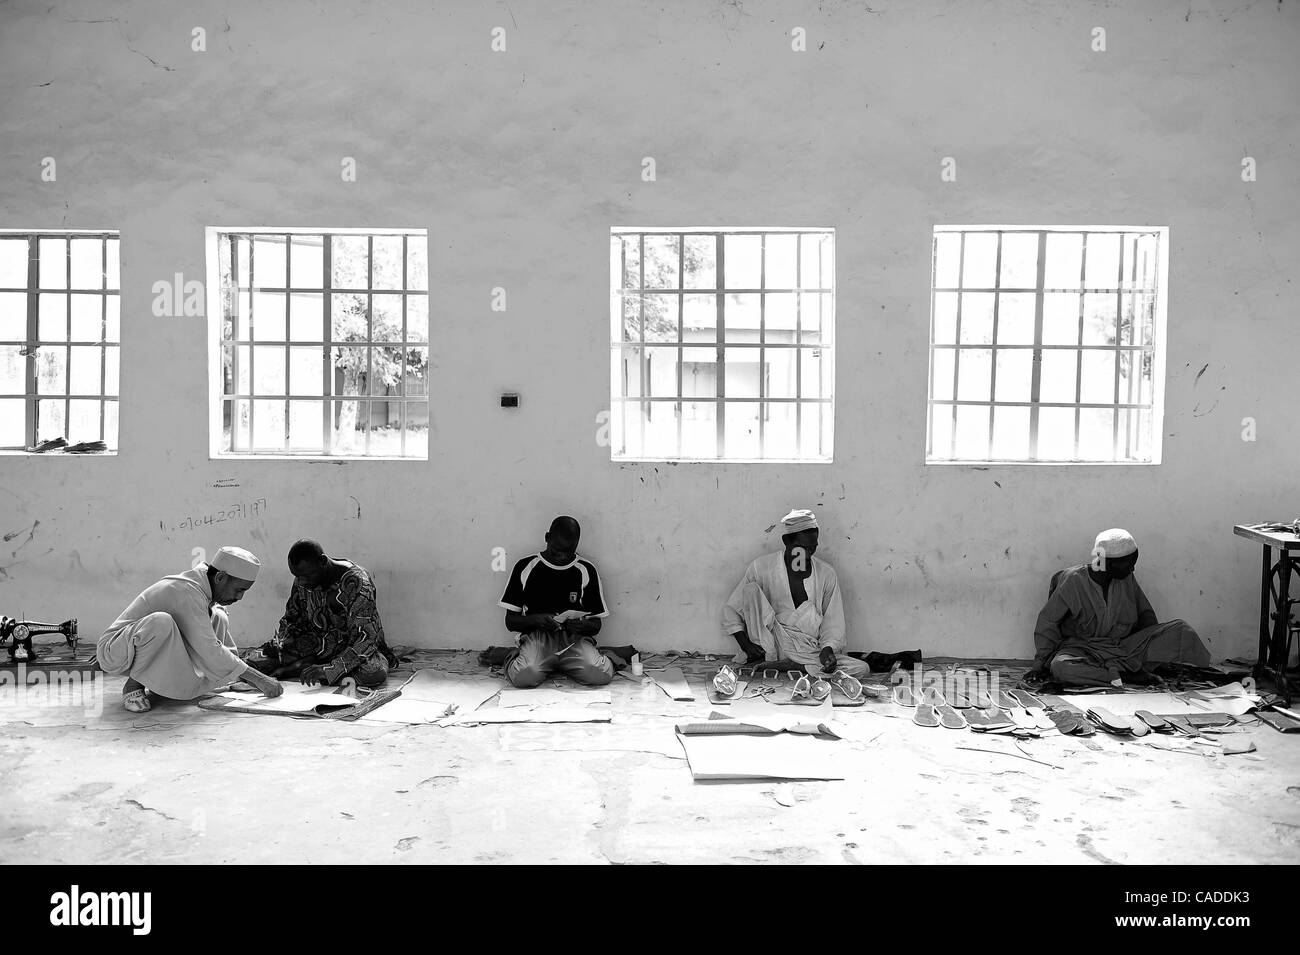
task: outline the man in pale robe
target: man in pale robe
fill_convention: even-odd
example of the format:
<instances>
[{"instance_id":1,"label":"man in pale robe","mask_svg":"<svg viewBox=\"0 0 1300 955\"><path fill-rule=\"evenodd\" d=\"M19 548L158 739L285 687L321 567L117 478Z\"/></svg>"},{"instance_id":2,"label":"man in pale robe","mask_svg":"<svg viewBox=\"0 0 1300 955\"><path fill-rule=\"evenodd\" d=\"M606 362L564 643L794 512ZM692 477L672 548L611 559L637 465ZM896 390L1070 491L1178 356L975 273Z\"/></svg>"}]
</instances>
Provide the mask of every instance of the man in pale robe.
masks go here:
<instances>
[{"instance_id":1,"label":"man in pale robe","mask_svg":"<svg viewBox=\"0 0 1300 955\"><path fill-rule=\"evenodd\" d=\"M222 547L209 564L201 564L188 571L163 578L139 594L97 642L97 660L107 675L129 674L123 689L123 707L131 712L145 712L152 708L149 693L175 700L191 700L241 678L271 698L284 692L278 681L253 669L238 656L225 607L238 601L253 584L260 565L255 555L239 547Z\"/></svg>"},{"instance_id":2,"label":"man in pale robe","mask_svg":"<svg viewBox=\"0 0 1300 955\"><path fill-rule=\"evenodd\" d=\"M784 550L759 557L751 563L723 608L723 632L736 640L741 649L734 662L787 661L802 665L810 675L821 676L841 670L857 678L869 673L867 663L846 655L846 627L841 593L834 567L814 555L818 545L819 529L816 517L811 510L793 510L780 522Z\"/></svg>"},{"instance_id":3,"label":"man in pale robe","mask_svg":"<svg viewBox=\"0 0 1300 955\"><path fill-rule=\"evenodd\" d=\"M1067 569L1038 617L1034 635L1036 654L1030 677L1043 678L1048 676L1067 686L1121 686L1126 682L1144 685L1155 681L1151 672L1162 662L1209 666L1210 654L1194 629L1179 618L1161 624L1132 572L1139 556L1135 540L1126 530L1115 528L1099 533L1094 545L1092 562Z\"/></svg>"}]
</instances>

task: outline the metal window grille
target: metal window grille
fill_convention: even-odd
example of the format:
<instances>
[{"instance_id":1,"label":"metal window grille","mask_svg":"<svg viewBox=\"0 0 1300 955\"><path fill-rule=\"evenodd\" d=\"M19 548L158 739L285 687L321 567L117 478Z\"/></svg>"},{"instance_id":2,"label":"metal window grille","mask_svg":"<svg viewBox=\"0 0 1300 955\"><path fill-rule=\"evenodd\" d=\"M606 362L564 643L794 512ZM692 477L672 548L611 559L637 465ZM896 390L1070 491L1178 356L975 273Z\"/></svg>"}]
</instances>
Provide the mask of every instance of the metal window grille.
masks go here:
<instances>
[{"instance_id":1,"label":"metal window grille","mask_svg":"<svg viewBox=\"0 0 1300 955\"><path fill-rule=\"evenodd\" d=\"M220 362L220 454L331 457L386 457L427 458L429 341L428 320L427 235L426 230L309 232L277 230L215 231L220 290L220 331L216 338Z\"/></svg>"},{"instance_id":2,"label":"metal window grille","mask_svg":"<svg viewBox=\"0 0 1300 955\"><path fill-rule=\"evenodd\" d=\"M70 444L103 440L108 452L116 452L118 437L118 390L120 335L120 237L117 231L0 231L0 450L27 450L59 438Z\"/></svg>"},{"instance_id":3,"label":"metal window grille","mask_svg":"<svg viewBox=\"0 0 1300 955\"><path fill-rule=\"evenodd\" d=\"M834 364L834 231L821 229L669 230L611 229L611 458L617 460L756 461L832 461L833 452Z\"/></svg>"},{"instance_id":4,"label":"metal window grille","mask_svg":"<svg viewBox=\"0 0 1300 955\"><path fill-rule=\"evenodd\" d=\"M926 463L1159 463L1163 389L1166 229L1109 227L938 227L934 229Z\"/></svg>"}]
</instances>

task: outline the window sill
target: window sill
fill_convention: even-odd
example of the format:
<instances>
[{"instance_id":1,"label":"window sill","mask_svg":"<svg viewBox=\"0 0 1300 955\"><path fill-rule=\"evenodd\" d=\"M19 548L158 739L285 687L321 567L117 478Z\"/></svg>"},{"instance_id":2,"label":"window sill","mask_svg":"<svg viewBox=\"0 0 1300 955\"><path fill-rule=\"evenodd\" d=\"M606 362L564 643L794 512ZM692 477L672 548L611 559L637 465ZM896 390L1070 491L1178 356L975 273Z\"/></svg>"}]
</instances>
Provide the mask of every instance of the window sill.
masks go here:
<instances>
[{"instance_id":1,"label":"window sill","mask_svg":"<svg viewBox=\"0 0 1300 955\"><path fill-rule=\"evenodd\" d=\"M22 450L0 450L0 456L13 457L52 458L76 458L117 457L118 451L99 451L68 453L60 450L41 452L37 452Z\"/></svg>"},{"instance_id":2,"label":"window sill","mask_svg":"<svg viewBox=\"0 0 1300 955\"><path fill-rule=\"evenodd\" d=\"M669 459L654 457L611 457L611 463L622 464L653 464L686 465L779 464L829 465L834 463L833 458L823 458L811 459L763 458L689 459L685 458Z\"/></svg>"},{"instance_id":3,"label":"window sill","mask_svg":"<svg viewBox=\"0 0 1300 955\"><path fill-rule=\"evenodd\" d=\"M1123 467L1150 467L1159 466L1159 461L1138 462L1128 461L996 461L934 461L926 460L924 466L969 468L982 470L1007 467L1102 467L1106 468Z\"/></svg>"},{"instance_id":4,"label":"window sill","mask_svg":"<svg viewBox=\"0 0 1300 955\"><path fill-rule=\"evenodd\" d=\"M274 461L278 462L293 461L311 463L326 463L341 464L375 462L392 462L427 463L429 457L393 456L334 456L283 454L270 453L260 454L209 454L209 461Z\"/></svg>"}]
</instances>

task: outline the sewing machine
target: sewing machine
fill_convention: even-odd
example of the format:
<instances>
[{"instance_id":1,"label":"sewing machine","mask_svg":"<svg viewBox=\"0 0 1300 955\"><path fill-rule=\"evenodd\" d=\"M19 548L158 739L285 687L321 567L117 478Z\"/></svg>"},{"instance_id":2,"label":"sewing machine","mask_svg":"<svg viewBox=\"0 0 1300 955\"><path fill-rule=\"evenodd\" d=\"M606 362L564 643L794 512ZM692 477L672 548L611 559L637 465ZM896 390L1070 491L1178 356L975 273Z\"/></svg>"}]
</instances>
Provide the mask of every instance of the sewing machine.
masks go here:
<instances>
[{"instance_id":1,"label":"sewing machine","mask_svg":"<svg viewBox=\"0 0 1300 955\"><path fill-rule=\"evenodd\" d=\"M61 634L71 651L71 660L76 661L78 647L77 622L75 618L56 624L33 621L22 621L0 614L0 646L7 650L8 661L0 660L9 664L25 663L29 665L44 662L38 659L38 653L33 645L33 636L48 634Z\"/></svg>"}]
</instances>

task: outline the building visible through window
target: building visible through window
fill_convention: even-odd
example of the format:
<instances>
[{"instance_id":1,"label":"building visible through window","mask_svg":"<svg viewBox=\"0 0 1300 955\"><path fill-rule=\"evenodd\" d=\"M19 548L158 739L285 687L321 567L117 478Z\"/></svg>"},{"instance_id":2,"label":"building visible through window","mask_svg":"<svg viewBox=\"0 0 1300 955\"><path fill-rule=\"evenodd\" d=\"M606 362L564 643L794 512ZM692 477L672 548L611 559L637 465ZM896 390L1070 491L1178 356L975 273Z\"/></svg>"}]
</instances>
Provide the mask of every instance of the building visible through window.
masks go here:
<instances>
[{"instance_id":1,"label":"building visible through window","mask_svg":"<svg viewBox=\"0 0 1300 955\"><path fill-rule=\"evenodd\" d=\"M613 229L610 242L611 322L611 457L616 460L763 461L831 461L833 456L834 406L834 233L829 230L678 230Z\"/></svg>"},{"instance_id":2,"label":"building visible through window","mask_svg":"<svg viewBox=\"0 0 1300 955\"><path fill-rule=\"evenodd\" d=\"M427 235L424 230L339 231L249 230L209 230L210 275L215 255L218 305L212 317L214 378L220 386L213 399L214 455L354 456L427 458L429 341Z\"/></svg>"}]
</instances>

